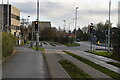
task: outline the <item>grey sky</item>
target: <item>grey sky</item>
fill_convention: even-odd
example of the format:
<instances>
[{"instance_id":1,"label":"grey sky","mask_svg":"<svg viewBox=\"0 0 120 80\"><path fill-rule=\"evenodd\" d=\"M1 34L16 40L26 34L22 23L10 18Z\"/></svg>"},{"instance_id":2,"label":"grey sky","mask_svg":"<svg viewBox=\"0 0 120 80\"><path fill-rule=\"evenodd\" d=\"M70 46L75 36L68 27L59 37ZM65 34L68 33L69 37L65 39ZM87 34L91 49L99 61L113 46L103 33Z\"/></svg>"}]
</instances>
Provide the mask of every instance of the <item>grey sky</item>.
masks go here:
<instances>
[{"instance_id":1,"label":"grey sky","mask_svg":"<svg viewBox=\"0 0 120 80\"><path fill-rule=\"evenodd\" d=\"M108 18L108 4L109 0L39 0L41 1L40 6L40 20L48 21L52 21L52 26L59 27L60 25L63 29L63 20L66 20L67 29L69 25L69 22L72 22L73 20L75 13L75 8L76 6L79 7L78 12L78 26L81 27L85 26L92 22L96 24L96 23L101 22L105 22ZM36 18L36 5L35 1L31 0L10 0L10 3L15 6L21 10L21 19L22 17L27 18L30 14L30 20L35 20ZM115 27L118 22L118 1L120 0L112 0L112 5L111 18L111 22L113 23L113 27L114 25ZM72 23L71 24L71 29L73 29L74 28ZM5 3L7 2L4 0L4 4Z\"/></svg>"}]
</instances>

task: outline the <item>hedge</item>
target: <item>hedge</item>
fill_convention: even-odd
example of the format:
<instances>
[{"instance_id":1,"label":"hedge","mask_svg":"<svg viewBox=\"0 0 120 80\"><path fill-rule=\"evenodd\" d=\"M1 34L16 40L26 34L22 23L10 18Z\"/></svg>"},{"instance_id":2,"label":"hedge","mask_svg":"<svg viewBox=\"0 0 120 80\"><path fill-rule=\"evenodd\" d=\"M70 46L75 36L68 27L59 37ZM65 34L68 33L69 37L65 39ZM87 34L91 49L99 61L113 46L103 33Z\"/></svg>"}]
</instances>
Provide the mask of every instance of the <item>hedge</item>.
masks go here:
<instances>
[{"instance_id":1,"label":"hedge","mask_svg":"<svg viewBox=\"0 0 120 80\"><path fill-rule=\"evenodd\" d=\"M2 58L9 56L13 53L15 46L17 38L13 35L9 33L3 32L2 35Z\"/></svg>"}]
</instances>

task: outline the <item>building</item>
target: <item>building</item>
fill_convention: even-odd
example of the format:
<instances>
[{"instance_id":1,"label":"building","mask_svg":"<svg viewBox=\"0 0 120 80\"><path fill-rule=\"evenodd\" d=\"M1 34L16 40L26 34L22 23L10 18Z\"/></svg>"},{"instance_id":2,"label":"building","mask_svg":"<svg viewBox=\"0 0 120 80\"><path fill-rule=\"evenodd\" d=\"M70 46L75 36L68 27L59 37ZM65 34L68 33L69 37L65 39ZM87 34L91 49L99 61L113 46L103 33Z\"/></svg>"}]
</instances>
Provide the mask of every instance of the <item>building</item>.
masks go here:
<instances>
[{"instance_id":1,"label":"building","mask_svg":"<svg viewBox=\"0 0 120 80\"><path fill-rule=\"evenodd\" d=\"M39 27L40 31L46 28L47 27L51 27L51 22L49 21L40 21L39 23ZM32 22L33 28L34 26L34 22Z\"/></svg>"},{"instance_id":2,"label":"building","mask_svg":"<svg viewBox=\"0 0 120 80\"><path fill-rule=\"evenodd\" d=\"M120 0L118 3L118 26L120 29Z\"/></svg>"},{"instance_id":3,"label":"building","mask_svg":"<svg viewBox=\"0 0 120 80\"><path fill-rule=\"evenodd\" d=\"M0 4L0 25L3 27L1 27L3 32L9 32L18 37L19 37L20 29L20 10L17 8L11 5L8 6L7 4L2 4L4 5Z\"/></svg>"},{"instance_id":4,"label":"building","mask_svg":"<svg viewBox=\"0 0 120 80\"><path fill-rule=\"evenodd\" d=\"M47 27L51 27L51 22L49 21L40 21L40 30L42 30Z\"/></svg>"}]
</instances>

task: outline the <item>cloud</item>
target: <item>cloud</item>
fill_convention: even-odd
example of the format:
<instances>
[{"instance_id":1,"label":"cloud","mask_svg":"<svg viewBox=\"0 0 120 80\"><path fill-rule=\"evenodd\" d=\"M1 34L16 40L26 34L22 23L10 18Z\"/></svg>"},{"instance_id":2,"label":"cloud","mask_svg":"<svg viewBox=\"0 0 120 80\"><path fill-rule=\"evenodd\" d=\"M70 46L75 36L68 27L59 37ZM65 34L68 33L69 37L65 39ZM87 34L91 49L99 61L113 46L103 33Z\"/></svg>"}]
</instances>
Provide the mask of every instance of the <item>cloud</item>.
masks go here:
<instances>
[{"instance_id":1,"label":"cloud","mask_svg":"<svg viewBox=\"0 0 120 80\"><path fill-rule=\"evenodd\" d=\"M19 3L12 3L15 7L16 5L18 9L19 8L22 13L31 14L35 14L36 12L36 3L34 2L24 2L26 3L21 2Z\"/></svg>"},{"instance_id":2,"label":"cloud","mask_svg":"<svg viewBox=\"0 0 120 80\"><path fill-rule=\"evenodd\" d=\"M45 21L47 20L52 21L52 26L57 26L55 27L62 26L63 26L63 21L65 18L67 26L69 25L69 22L72 22L74 17L75 17L75 7L79 7L78 12L78 26L82 27L86 25L87 25L92 22L96 23L101 22L105 22L108 18L108 4L109 0L40 0L40 20L45 20ZM34 3L38 0L10 0L10 3L14 5L15 6L20 9L21 13L21 17L28 17L26 16L30 15L31 20L35 20L36 18L36 3ZM112 0L112 4L111 17L111 21L115 24L117 24L117 20L118 16L117 15L118 11L117 7L118 9L118 0ZM73 26L72 28L74 28Z\"/></svg>"},{"instance_id":3,"label":"cloud","mask_svg":"<svg viewBox=\"0 0 120 80\"><path fill-rule=\"evenodd\" d=\"M40 19L45 19L43 18L53 21L53 25L57 26L59 25L63 26L63 23L62 22L64 18L67 22L67 26L68 24L68 23L72 21L72 18L74 18L75 11L75 7L77 6L79 7L78 14L78 25L81 26L87 25L92 22L96 23L99 22L105 22L108 18L108 3L106 2L102 3L96 2L90 3L92 2L84 2L84 1L80 3L75 4L77 3L75 2L66 2L68 3L64 2L47 2L41 3L41 14L42 18ZM111 18L114 23L117 24L117 2L114 2L112 5Z\"/></svg>"}]
</instances>

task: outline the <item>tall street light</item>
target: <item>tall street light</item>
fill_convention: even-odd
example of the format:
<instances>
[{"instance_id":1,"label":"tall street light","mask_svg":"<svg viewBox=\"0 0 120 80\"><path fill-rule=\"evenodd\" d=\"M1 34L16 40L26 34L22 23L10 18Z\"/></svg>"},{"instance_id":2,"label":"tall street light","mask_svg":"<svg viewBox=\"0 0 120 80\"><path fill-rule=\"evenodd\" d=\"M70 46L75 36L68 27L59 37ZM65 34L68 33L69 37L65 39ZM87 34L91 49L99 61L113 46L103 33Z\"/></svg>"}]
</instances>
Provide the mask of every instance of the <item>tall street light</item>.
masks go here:
<instances>
[{"instance_id":1,"label":"tall street light","mask_svg":"<svg viewBox=\"0 0 120 80\"><path fill-rule=\"evenodd\" d=\"M64 30L65 32L66 24L66 20L63 20L64 24Z\"/></svg>"},{"instance_id":2,"label":"tall street light","mask_svg":"<svg viewBox=\"0 0 120 80\"><path fill-rule=\"evenodd\" d=\"M27 22L29 27L29 20L30 16L28 16L28 21Z\"/></svg>"},{"instance_id":3,"label":"tall street light","mask_svg":"<svg viewBox=\"0 0 120 80\"><path fill-rule=\"evenodd\" d=\"M39 22L39 0L37 0L37 19Z\"/></svg>"},{"instance_id":4,"label":"tall street light","mask_svg":"<svg viewBox=\"0 0 120 80\"><path fill-rule=\"evenodd\" d=\"M36 51L38 51L39 41L39 0L37 0L37 19L36 19L38 23L37 22L38 31L36 31ZM36 23L35 22L35 24L36 24Z\"/></svg>"},{"instance_id":5,"label":"tall street light","mask_svg":"<svg viewBox=\"0 0 120 80\"><path fill-rule=\"evenodd\" d=\"M4 14L3 10L4 12L3 8L4 10L3 0L2 1L2 5L1 9L2 9L1 13L2 17L1 15L2 20L1 21L2 27L2 31L3 31L4 19L3 15L4 17L3 12Z\"/></svg>"},{"instance_id":6,"label":"tall street light","mask_svg":"<svg viewBox=\"0 0 120 80\"><path fill-rule=\"evenodd\" d=\"M110 25L111 21L110 15L111 17L111 0L109 2L109 20L108 33L108 52L110 52L110 27L111 29Z\"/></svg>"},{"instance_id":7,"label":"tall street light","mask_svg":"<svg viewBox=\"0 0 120 80\"><path fill-rule=\"evenodd\" d=\"M9 30L9 0L7 0L7 33Z\"/></svg>"},{"instance_id":8,"label":"tall street light","mask_svg":"<svg viewBox=\"0 0 120 80\"><path fill-rule=\"evenodd\" d=\"M76 30L77 24L77 11L79 7L76 7L75 16L75 41L77 36L76 34Z\"/></svg>"}]
</instances>

